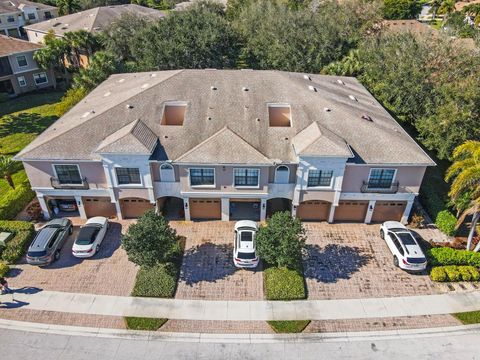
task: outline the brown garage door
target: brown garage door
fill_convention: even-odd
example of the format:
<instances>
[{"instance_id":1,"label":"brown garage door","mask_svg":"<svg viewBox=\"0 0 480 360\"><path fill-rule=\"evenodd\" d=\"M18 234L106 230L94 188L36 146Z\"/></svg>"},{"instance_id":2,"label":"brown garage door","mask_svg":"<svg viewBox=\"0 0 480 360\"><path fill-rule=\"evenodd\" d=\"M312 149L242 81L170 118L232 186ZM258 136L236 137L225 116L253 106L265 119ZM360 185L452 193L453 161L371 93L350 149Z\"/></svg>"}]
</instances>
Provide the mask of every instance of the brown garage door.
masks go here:
<instances>
[{"instance_id":1,"label":"brown garage door","mask_svg":"<svg viewBox=\"0 0 480 360\"><path fill-rule=\"evenodd\" d=\"M300 204L297 209L296 216L302 220L319 221L327 221L328 219L329 211L330 207L330 203L328 202L316 200L309 201L305 201Z\"/></svg>"},{"instance_id":2,"label":"brown garage door","mask_svg":"<svg viewBox=\"0 0 480 360\"><path fill-rule=\"evenodd\" d=\"M84 208L86 214L88 218L96 216L104 216L108 218L116 216L116 212L115 205L111 201L109 197L94 197L92 198L82 198Z\"/></svg>"},{"instance_id":3,"label":"brown garage door","mask_svg":"<svg viewBox=\"0 0 480 360\"><path fill-rule=\"evenodd\" d=\"M380 222L392 220L393 221L400 221L405 210L406 202L384 201L377 201L373 213L372 218L372 222Z\"/></svg>"},{"instance_id":4,"label":"brown garage door","mask_svg":"<svg viewBox=\"0 0 480 360\"><path fill-rule=\"evenodd\" d=\"M129 198L120 200L123 218L137 218L147 211L154 208L154 207L148 200L139 198Z\"/></svg>"},{"instance_id":5,"label":"brown garage door","mask_svg":"<svg viewBox=\"0 0 480 360\"><path fill-rule=\"evenodd\" d=\"M338 206L335 210L335 221L347 221L364 222L366 214L368 207L368 201L340 201Z\"/></svg>"},{"instance_id":6,"label":"brown garage door","mask_svg":"<svg viewBox=\"0 0 480 360\"><path fill-rule=\"evenodd\" d=\"M189 199L190 209L190 217L193 219L221 219L221 199Z\"/></svg>"}]
</instances>

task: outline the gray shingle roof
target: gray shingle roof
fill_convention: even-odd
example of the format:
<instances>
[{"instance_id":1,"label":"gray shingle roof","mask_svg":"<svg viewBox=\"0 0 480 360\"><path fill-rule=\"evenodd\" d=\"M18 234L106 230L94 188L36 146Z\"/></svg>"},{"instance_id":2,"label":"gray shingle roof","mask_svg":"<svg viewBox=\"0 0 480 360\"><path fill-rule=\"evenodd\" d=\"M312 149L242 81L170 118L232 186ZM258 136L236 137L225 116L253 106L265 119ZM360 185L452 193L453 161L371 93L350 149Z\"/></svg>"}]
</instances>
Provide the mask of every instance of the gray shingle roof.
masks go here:
<instances>
[{"instance_id":1,"label":"gray shingle roof","mask_svg":"<svg viewBox=\"0 0 480 360\"><path fill-rule=\"evenodd\" d=\"M55 9L56 7L50 5L23 0L0 0L0 14L7 13L12 13L20 10L25 6L34 7L39 10L48 10Z\"/></svg>"},{"instance_id":2,"label":"gray shingle roof","mask_svg":"<svg viewBox=\"0 0 480 360\"><path fill-rule=\"evenodd\" d=\"M17 157L24 159L101 159L95 150L109 136L139 118L159 139L159 146L162 159L176 160L226 127L251 147L268 159L277 159L284 162L293 162L297 159L292 144L294 137L315 122L321 135L307 147L309 152L341 152L341 142L347 143L355 155L355 161L373 164L411 164L434 165L432 161L415 142L355 78L312 75L274 71L228 70L183 70L113 75L24 149ZM160 125L165 104L172 101L181 101L187 104L183 126ZM290 104L292 120L290 127L269 127L268 114L268 105L274 103ZM196 159L203 157L218 164L218 148L225 152L234 150L240 140L225 145L223 136L217 136L218 147L212 146L216 141L209 140L209 152L195 154ZM335 151L321 143L322 136L334 143ZM243 160L259 161L252 151Z\"/></svg>"},{"instance_id":3,"label":"gray shingle roof","mask_svg":"<svg viewBox=\"0 0 480 360\"><path fill-rule=\"evenodd\" d=\"M25 52L34 51L39 49L43 47L43 45L37 44L32 43L27 41L3 35L0 35L0 56L6 56L18 53Z\"/></svg>"},{"instance_id":4,"label":"gray shingle roof","mask_svg":"<svg viewBox=\"0 0 480 360\"><path fill-rule=\"evenodd\" d=\"M45 33L52 29L57 36L62 36L67 32L83 30L90 32L97 32L102 31L114 21L126 13L131 13L153 19L165 17L165 13L154 9L141 6L134 4L126 4L124 5L114 5L94 8L56 18L30 25L25 27L25 29Z\"/></svg>"}]
</instances>

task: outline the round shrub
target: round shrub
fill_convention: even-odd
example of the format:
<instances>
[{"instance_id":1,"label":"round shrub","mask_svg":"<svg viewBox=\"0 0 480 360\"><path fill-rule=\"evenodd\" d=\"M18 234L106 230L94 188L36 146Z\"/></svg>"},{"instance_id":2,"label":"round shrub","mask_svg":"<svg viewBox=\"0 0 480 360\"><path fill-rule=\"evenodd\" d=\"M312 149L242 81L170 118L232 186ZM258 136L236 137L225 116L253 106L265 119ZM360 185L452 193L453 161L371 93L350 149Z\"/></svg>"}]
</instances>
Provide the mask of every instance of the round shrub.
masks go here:
<instances>
[{"instance_id":1,"label":"round shrub","mask_svg":"<svg viewBox=\"0 0 480 360\"><path fill-rule=\"evenodd\" d=\"M453 236L454 235L456 231L455 226L456 228L457 221L456 217L450 212L447 210L442 210L444 211L439 212L435 221L435 223L439 230L440 230L444 233L449 236Z\"/></svg>"},{"instance_id":2,"label":"round shrub","mask_svg":"<svg viewBox=\"0 0 480 360\"><path fill-rule=\"evenodd\" d=\"M447 277L447 275L444 268L442 267L433 267L430 273L430 277L432 280L433 281L440 282L444 282L448 280Z\"/></svg>"},{"instance_id":3,"label":"round shrub","mask_svg":"<svg viewBox=\"0 0 480 360\"><path fill-rule=\"evenodd\" d=\"M462 281L471 281L472 279L472 275L469 268L465 266L466 267L462 266L458 267L458 268L461 278Z\"/></svg>"},{"instance_id":4,"label":"round shrub","mask_svg":"<svg viewBox=\"0 0 480 360\"><path fill-rule=\"evenodd\" d=\"M10 267L6 264L2 262L0 262L0 277L4 277L8 272L10 269Z\"/></svg>"},{"instance_id":5,"label":"round shrub","mask_svg":"<svg viewBox=\"0 0 480 360\"><path fill-rule=\"evenodd\" d=\"M465 266L464 268L468 270L471 276L471 280L469 281L479 281L480 279L480 273L476 267L470 266Z\"/></svg>"},{"instance_id":6,"label":"round shrub","mask_svg":"<svg viewBox=\"0 0 480 360\"><path fill-rule=\"evenodd\" d=\"M445 266L444 269L448 278L448 281L453 282L457 282L462 280L461 275L461 274L456 266Z\"/></svg>"}]
</instances>

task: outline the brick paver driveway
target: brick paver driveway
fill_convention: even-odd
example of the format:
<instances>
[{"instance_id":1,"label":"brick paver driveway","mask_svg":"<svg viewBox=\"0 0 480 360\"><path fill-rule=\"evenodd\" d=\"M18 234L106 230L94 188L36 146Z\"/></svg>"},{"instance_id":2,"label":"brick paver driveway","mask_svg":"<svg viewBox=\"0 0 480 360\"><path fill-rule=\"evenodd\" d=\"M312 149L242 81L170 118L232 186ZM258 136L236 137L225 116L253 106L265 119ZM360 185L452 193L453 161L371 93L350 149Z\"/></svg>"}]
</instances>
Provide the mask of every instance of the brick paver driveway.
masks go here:
<instances>
[{"instance_id":1,"label":"brick paver driveway","mask_svg":"<svg viewBox=\"0 0 480 360\"><path fill-rule=\"evenodd\" d=\"M427 275L416 274L416 275L409 274L393 266L393 258L387 246L379 236L379 225L347 224L304 223L307 233L307 248L304 260L304 269L309 297L311 299L350 298L400 296L431 294L438 292Z\"/></svg>"},{"instance_id":2,"label":"brick paver driveway","mask_svg":"<svg viewBox=\"0 0 480 360\"><path fill-rule=\"evenodd\" d=\"M185 253L183 258L180 277L176 294L176 298L191 299L263 300L263 279L261 271L243 270L235 268L232 261L233 247L233 234L234 222L209 221L188 223L184 222L171 222L170 224L177 230L178 234L186 237Z\"/></svg>"},{"instance_id":3,"label":"brick paver driveway","mask_svg":"<svg viewBox=\"0 0 480 360\"><path fill-rule=\"evenodd\" d=\"M102 243L99 253L88 259L76 259L71 253L73 242L79 228L76 225L73 235L69 237L62 250L60 259L52 265L42 268L26 264L24 258L19 264L14 266L13 275L8 281L13 288L32 287L46 290L111 295L129 295L133 287L137 270L136 266L128 261L126 253L120 246L120 234L128 226L128 222L112 221L106 237ZM83 222L76 219L73 224L77 225Z\"/></svg>"}]
</instances>

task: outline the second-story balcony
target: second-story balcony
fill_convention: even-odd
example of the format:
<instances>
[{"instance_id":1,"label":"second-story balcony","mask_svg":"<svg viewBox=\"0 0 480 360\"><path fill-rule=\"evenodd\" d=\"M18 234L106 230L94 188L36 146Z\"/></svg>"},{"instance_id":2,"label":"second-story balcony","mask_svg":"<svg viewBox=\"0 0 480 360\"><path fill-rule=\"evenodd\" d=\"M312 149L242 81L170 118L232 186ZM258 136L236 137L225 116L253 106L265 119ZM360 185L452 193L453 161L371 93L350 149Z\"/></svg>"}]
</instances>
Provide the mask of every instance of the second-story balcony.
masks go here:
<instances>
[{"instance_id":1,"label":"second-story balcony","mask_svg":"<svg viewBox=\"0 0 480 360\"><path fill-rule=\"evenodd\" d=\"M393 182L388 186L381 185L383 186L381 186L377 184L373 184L367 181L363 181L363 184L361 188L361 192L364 193L376 193L393 194L398 192L399 190L399 183L397 182Z\"/></svg>"},{"instance_id":2,"label":"second-story balcony","mask_svg":"<svg viewBox=\"0 0 480 360\"><path fill-rule=\"evenodd\" d=\"M281 198L285 198L292 199L294 194L295 184L293 183L280 184L276 183L270 183L269 182L268 187L269 196L274 197Z\"/></svg>"},{"instance_id":3,"label":"second-story balcony","mask_svg":"<svg viewBox=\"0 0 480 360\"><path fill-rule=\"evenodd\" d=\"M157 198L161 197L170 196L181 197L180 190L181 192L181 187L180 182L167 182L155 181L154 183L154 187L155 197Z\"/></svg>"},{"instance_id":4,"label":"second-story balcony","mask_svg":"<svg viewBox=\"0 0 480 360\"><path fill-rule=\"evenodd\" d=\"M89 189L89 184L86 178L81 179L81 182L75 183L67 183L61 182L58 178L52 177L50 179L52 187L55 189L76 189L85 190Z\"/></svg>"}]
</instances>

